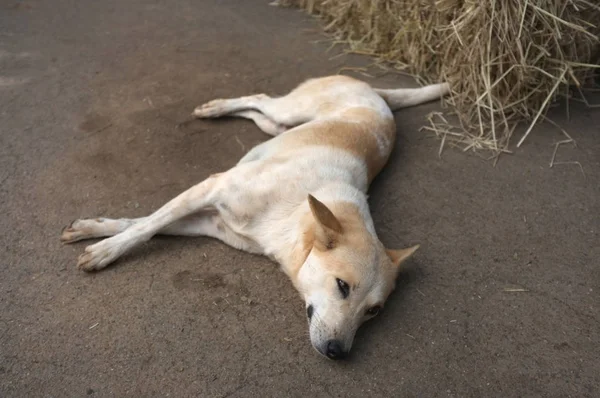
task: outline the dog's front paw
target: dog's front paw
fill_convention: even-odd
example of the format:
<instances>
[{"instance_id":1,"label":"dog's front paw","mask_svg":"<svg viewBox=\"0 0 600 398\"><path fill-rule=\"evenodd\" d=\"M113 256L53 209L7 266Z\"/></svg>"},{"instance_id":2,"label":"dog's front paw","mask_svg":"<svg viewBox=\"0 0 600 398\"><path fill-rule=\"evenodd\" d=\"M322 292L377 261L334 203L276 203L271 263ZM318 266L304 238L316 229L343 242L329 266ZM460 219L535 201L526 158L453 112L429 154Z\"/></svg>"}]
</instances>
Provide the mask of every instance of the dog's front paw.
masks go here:
<instances>
[{"instance_id":1,"label":"dog's front paw","mask_svg":"<svg viewBox=\"0 0 600 398\"><path fill-rule=\"evenodd\" d=\"M100 219L93 220L89 219L85 219L83 220L79 219L74 221L67 227L62 230L61 238L60 238L63 243L72 243L81 240L96 237L96 230L95 226L103 221Z\"/></svg>"},{"instance_id":2,"label":"dog's front paw","mask_svg":"<svg viewBox=\"0 0 600 398\"><path fill-rule=\"evenodd\" d=\"M84 253L79 256L77 266L80 269L86 271L95 271L103 269L117 258L121 254L118 249L110 241L110 239L106 239L93 245L86 247Z\"/></svg>"}]
</instances>

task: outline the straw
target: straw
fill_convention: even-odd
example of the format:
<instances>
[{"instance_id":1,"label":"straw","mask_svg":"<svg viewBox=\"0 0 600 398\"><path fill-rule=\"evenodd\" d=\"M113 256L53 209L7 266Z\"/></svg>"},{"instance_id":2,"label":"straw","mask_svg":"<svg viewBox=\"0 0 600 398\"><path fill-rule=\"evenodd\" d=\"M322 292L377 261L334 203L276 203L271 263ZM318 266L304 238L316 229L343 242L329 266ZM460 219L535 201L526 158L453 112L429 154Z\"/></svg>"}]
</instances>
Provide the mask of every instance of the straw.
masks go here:
<instances>
[{"instance_id":1,"label":"straw","mask_svg":"<svg viewBox=\"0 0 600 398\"><path fill-rule=\"evenodd\" d=\"M568 92L568 85L580 86L590 82L599 58L600 6L591 0L290 0L280 0L279 4L301 7L321 17L326 24L326 30L338 42L346 42L347 51L371 56L391 67L419 76L421 83L449 82L453 92L446 101L455 120L451 123L438 117L431 118L428 130L436 133L446 144L452 142L470 150L490 150L496 154L508 150L517 124L524 123L528 128L516 146L522 145L536 124L543 121L551 104Z\"/></svg>"}]
</instances>

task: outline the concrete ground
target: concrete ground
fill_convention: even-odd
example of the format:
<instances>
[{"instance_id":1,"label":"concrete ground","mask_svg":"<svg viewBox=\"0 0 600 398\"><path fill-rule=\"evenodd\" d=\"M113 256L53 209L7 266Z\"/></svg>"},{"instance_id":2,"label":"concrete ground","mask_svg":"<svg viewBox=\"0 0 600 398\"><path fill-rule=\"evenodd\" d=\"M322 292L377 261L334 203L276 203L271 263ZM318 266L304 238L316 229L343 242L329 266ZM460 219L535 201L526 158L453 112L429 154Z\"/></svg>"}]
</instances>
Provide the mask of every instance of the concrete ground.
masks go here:
<instances>
[{"instance_id":1,"label":"concrete ground","mask_svg":"<svg viewBox=\"0 0 600 398\"><path fill-rule=\"evenodd\" d=\"M479 157L450 148L438 159L439 141L420 131L427 113L440 108L437 103L397 112L399 138L390 163L371 188L370 204L381 240L393 247L422 244L381 316L360 329L349 361L333 363L319 356L309 345L304 306L285 277L270 260L240 252L206 238L156 238L101 273L86 274L75 269L76 259L87 243L62 247L58 239L62 227L78 216L144 216L187 187L234 164L250 147L268 138L245 120L199 121L177 126L199 104L216 97L233 97L257 92L284 93L306 78L335 73L343 66L369 63L363 59L332 56L315 20L295 10L267 7L268 0L133 0L77 1L7 0L0 3L0 243L0 397L113 397L370 396L435 397L598 396L600 385L600 238L600 112L572 105L570 123L557 111L552 115L577 139L578 147L561 146L556 160L581 162L548 167L555 142L563 138L552 125L538 128L515 155L503 157L496 168ZM391 74L370 81L386 88L414 84Z\"/></svg>"}]
</instances>

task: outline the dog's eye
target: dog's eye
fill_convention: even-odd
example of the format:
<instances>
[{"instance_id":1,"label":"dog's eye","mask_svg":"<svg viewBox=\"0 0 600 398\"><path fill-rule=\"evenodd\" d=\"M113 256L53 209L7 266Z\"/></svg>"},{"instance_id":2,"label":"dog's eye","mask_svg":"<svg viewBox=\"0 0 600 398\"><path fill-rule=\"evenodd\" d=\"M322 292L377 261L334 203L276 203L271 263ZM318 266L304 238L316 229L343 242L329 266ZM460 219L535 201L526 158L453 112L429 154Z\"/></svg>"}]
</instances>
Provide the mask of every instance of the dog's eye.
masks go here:
<instances>
[{"instance_id":1,"label":"dog's eye","mask_svg":"<svg viewBox=\"0 0 600 398\"><path fill-rule=\"evenodd\" d=\"M344 299L348 297L349 293L349 285L345 282L343 280L339 279L336 278L337 284L340 291Z\"/></svg>"},{"instance_id":2,"label":"dog's eye","mask_svg":"<svg viewBox=\"0 0 600 398\"><path fill-rule=\"evenodd\" d=\"M367 308L366 314L369 316L375 316L380 312L381 308L381 306L374 306L368 309Z\"/></svg>"},{"instance_id":3,"label":"dog's eye","mask_svg":"<svg viewBox=\"0 0 600 398\"><path fill-rule=\"evenodd\" d=\"M313 312L314 310L313 305L309 305L307 309L307 316L309 320L312 318Z\"/></svg>"}]
</instances>

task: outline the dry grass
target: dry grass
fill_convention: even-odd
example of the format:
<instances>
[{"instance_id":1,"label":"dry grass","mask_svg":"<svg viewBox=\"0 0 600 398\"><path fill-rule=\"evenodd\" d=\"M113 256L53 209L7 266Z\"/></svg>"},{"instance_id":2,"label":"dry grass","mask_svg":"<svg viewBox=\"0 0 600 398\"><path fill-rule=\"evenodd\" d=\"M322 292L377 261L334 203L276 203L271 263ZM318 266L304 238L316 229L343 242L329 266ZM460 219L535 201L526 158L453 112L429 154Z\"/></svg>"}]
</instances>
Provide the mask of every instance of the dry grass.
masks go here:
<instances>
[{"instance_id":1,"label":"dry grass","mask_svg":"<svg viewBox=\"0 0 600 398\"><path fill-rule=\"evenodd\" d=\"M598 58L600 27L600 2L596 0L280 0L281 5L296 5L320 16L326 21L326 31L334 35L336 39L349 44L350 51L372 56L395 67L420 77L422 83L445 81L450 83L453 93L447 101L457 118L450 124L442 114L431 115L429 129L441 137L444 143L454 142L466 149L490 149L496 154L508 151L516 127L521 123L528 128L516 145L521 145L537 122L544 120L549 106L560 95L568 94L569 86L581 87L591 76Z\"/></svg>"}]
</instances>

